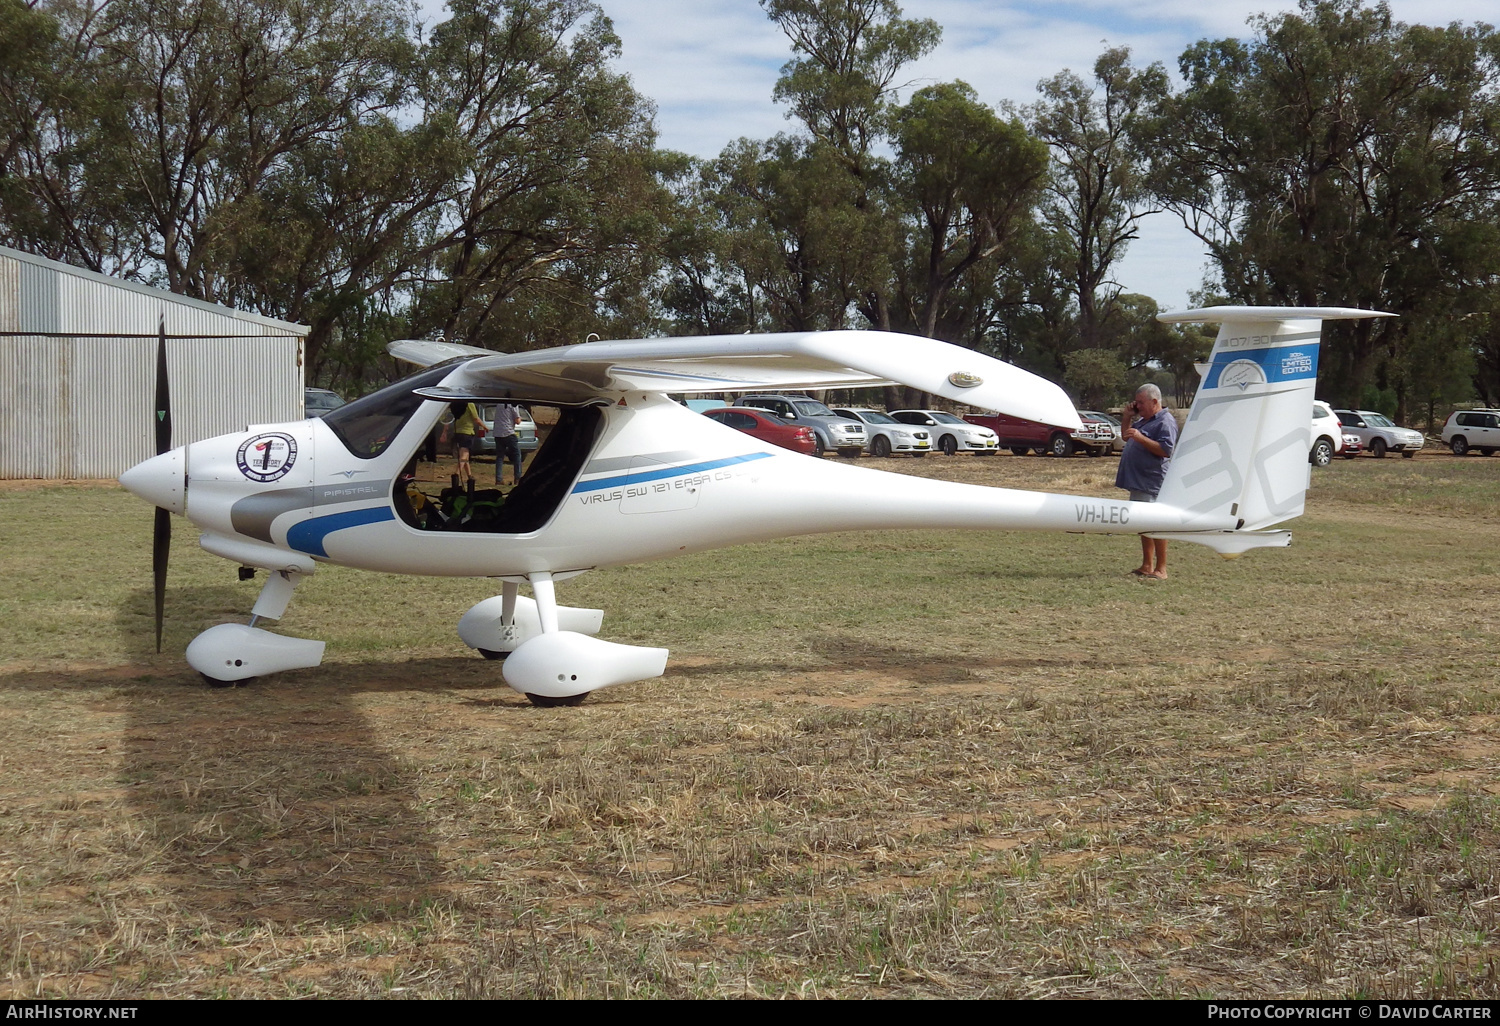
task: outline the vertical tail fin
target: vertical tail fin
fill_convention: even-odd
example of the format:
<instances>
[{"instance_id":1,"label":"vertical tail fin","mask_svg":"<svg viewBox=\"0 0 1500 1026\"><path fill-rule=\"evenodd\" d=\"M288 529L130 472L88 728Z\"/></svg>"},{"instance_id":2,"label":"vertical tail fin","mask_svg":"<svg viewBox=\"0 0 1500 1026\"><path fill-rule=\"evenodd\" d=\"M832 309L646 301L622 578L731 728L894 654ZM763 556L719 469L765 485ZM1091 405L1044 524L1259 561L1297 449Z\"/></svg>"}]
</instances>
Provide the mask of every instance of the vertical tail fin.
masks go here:
<instances>
[{"instance_id":1,"label":"vertical tail fin","mask_svg":"<svg viewBox=\"0 0 1500 1026\"><path fill-rule=\"evenodd\" d=\"M1381 312L1342 308L1247 307L1225 306L1158 315L1163 322L1218 322L1221 326L1208 364L1201 366L1202 380L1157 500L1198 514L1235 516L1244 530L1259 529L1301 515L1310 478L1309 450L1312 409L1323 320L1394 316Z\"/></svg>"}]
</instances>

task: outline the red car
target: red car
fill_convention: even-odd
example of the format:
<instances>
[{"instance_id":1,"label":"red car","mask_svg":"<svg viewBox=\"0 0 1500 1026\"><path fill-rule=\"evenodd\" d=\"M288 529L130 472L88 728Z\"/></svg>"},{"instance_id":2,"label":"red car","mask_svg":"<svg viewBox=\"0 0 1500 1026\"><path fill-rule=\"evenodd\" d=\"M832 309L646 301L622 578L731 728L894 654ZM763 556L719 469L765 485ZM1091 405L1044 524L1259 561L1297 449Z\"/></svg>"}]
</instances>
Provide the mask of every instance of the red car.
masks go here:
<instances>
[{"instance_id":1,"label":"red car","mask_svg":"<svg viewBox=\"0 0 1500 1026\"><path fill-rule=\"evenodd\" d=\"M790 424L765 410L737 407L726 407L705 411L703 415L729 427L742 431L758 439L807 455L814 455L816 451L815 436L810 428Z\"/></svg>"}]
</instances>

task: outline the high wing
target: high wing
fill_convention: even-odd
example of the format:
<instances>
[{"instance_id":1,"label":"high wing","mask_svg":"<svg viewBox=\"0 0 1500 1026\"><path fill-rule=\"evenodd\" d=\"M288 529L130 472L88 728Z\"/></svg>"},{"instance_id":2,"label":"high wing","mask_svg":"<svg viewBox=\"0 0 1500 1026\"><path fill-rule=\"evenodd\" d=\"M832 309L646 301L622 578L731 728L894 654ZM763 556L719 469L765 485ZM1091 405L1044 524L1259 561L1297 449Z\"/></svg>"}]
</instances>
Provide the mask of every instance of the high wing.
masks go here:
<instances>
[{"instance_id":1,"label":"high wing","mask_svg":"<svg viewBox=\"0 0 1500 1026\"><path fill-rule=\"evenodd\" d=\"M487 356L494 355L494 351L460 344L428 340L397 340L388 344L387 352L398 359L425 367L461 357Z\"/></svg>"},{"instance_id":2,"label":"high wing","mask_svg":"<svg viewBox=\"0 0 1500 1026\"><path fill-rule=\"evenodd\" d=\"M933 339L881 331L810 332L602 341L512 355L488 353L464 364L440 386L421 389L418 394L440 400L512 400L577 406L634 391L710 393L861 387L901 384L966 404L1071 429L1081 426L1072 404L1060 386L986 355ZM450 343L398 342L389 347L394 356L427 365L442 359L462 354Z\"/></svg>"}]
</instances>

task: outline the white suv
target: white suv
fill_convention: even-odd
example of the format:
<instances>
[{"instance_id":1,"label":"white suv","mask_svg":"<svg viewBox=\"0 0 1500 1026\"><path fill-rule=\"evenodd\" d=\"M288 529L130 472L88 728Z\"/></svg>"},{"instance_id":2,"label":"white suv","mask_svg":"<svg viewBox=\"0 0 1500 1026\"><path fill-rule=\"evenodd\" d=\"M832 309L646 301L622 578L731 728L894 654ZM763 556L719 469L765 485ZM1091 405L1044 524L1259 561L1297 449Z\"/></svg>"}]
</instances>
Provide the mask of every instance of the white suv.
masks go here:
<instances>
[{"instance_id":1,"label":"white suv","mask_svg":"<svg viewBox=\"0 0 1500 1026\"><path fill-rule=\"evenodd\" d=\"M1313 405L1311 444L1309 459L1314 466L1325 467L1330 464L1335 454L1342 452L1344 448L1344 435L1339 418L1327 403L1314 400Z\"/></svg>"},{"instance_id":2,"label":"white suv","mask_svg":"<svg viewBox=\"0 0 1500 1026\"><path fill-rule=\"evenodd\" d=\"M1500 449L1500 410L1488 409L1457 411L1450 415L1442 431L1442 439L1455 455L1462 456L1475 449L1487 457Z\"/></svg>"}]
</instances>

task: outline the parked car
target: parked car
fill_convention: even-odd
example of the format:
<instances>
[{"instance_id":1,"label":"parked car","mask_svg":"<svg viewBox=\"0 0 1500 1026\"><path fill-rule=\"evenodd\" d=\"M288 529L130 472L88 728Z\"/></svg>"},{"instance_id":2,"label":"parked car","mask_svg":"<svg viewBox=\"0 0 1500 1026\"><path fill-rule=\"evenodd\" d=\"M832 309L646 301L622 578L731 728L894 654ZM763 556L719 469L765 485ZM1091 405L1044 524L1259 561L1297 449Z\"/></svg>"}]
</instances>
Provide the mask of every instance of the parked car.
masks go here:
<instances>
[{"instance_id":1,"label":"parked car","mask_svg":"<svg viewBox=\"0 0 1500 1026\"><path fill-rule=\"evenodd\" d=\"M1455 455L1462 456L1476 450L1488 456L1500 449L1500 410L1480 409L1456 412L1450 415L1442 431L1442 439Z\"/></svg>"},{"instance_id":2,"label":"parked car","mask_svg":"<svg viewBox=\"0 0 1500 1026\"><path fill-rule=\"evenodd\" d=\"M1111 452L1118 453L1124 450L1124 442L1119 421L1109 414L1097 411L1077 411L1084 424L1084 429L1073 433L1075 447L1084 446L1091 456L1101 456Z\"/></svg>"},{"instance_id":3,"label":"parked car","mask_svg":"<svg viewBox=\"0 0 1500 1026\"><path fill-rule=\"evenodd\" d=\"M816 455L817 446L813 430L807 426L790 423L764 410L746 407L721 407L702 411L705 417L750 435L760 440L807 455Z\"/></svg>"},{"instance_id":4,"label":"parked car","mask_svg":"<svg viewBox=\"0 0 1500 1026\"><path fill-rule=\"evenodd\" d=\"M952 455L960 451L973 452L977 455L992 455L998 452L999 442L995 431L987 427L971 423L952 414L934 410L903 410L891 412L890 416L901 423L929 429L935 441L935 448L947 455Z\"/></svg>"},{"instance_id":5,"label":"parked car","mask_svg":"<svg viewBox=\"0 0 1500 1026\"><path fill-rule=\"evenodd\" d=\"M1313 405L1312 432L1309 460L1314 466L1327 467L1335 455L1343 451L1345 435L1338 417L1327 403L1314 400Z\"/></svg>"},{"instance_id":6,"label":"parked car","mask_svg":"<svg viewBox=\"0 0 1500 1026\"><path fill-rule=\"evenodd\" d=\"M823 403L805 396L783 395L750 395L742 398L736 405L741 408L750 407L769 411L784 420L809 427L814 432L816 447L815 455L821 456L825 451L832 450L846 458L857 458L865 447L867 436L865 425L860 421L836 415Z\"/></svg>"},{"instance_id":7,"label":"parked car","mask_svg":"<svg viewBox=\"0 0 1500 1026\"><path fill-rule=\"evenodd\" d=\"M305 416L308 418L321 417L346 404L345 400L335 392L325 389L308 387L304 389Z\"/></svg>"},{"instance_id":8,"label":"parked car","mask_svg":"<svg viewBox=\"0 0 1500 1026\"><path fill-rule=\"evenodd\" d=\"M517 422L515 430L518 437L520 451L524 454L536 451L539 446L535 424L529 412L524 407L520 407L521 417ZM493 455L496 450L494 434L494 416L496 404L484 404L478 406L481 419L486 429L486 435L476 441L477 454Z\"/></svg>"},{"instance_id":9,"label":"parked car","mask_svg":"<svg viewBox=\"0 0 1500 1026\"><path fill-rule=\"evenodd\" d=\"M1347 459L1351 459L1360 454L1363 450L1362 443L1357 435L1347 434L1342 435L1343 447L1340 454Z\"/></svg>"},{"instance_id":10,"label":"parked car","mask_svg":"<svg viewBox=\"0 0 1500 1026\"><path fill-rule=\"evenodd\" d=\"M1388 451L1401 453L1404 458L1411 458L1423 447L1424 439L1420 432L1398 426L1382 414L1372 411L1335 410L1336 414L1342 425L1344 433L1357 436L1365 449L1377 458L1383 458Z\"/></svg>"},{"instance_id":11,"label":"parked car","mask_svg":"<svg viewBox=\"0 0 1500 1026\"><path fill-rule=\"evenodd\" d=\"M1040 455L1070 456L1076 451L1094 448L1101 455L1113 446L1114 434L1108 424L1086 421L1079 433L1088 440L1085 445L1075 440L1075 433L1064 428L1001 413L967 415L965 419L969 424L989 429L996 437L996 445L1009 448L1015 455L1024 455L1033 448Z\"/></svg>"},{"instance_id":12,"label":"parked car","mask_svg":"<svg viewBox=\"0 0 1500 1026\"><path fill-rule=\"evenodd\" d=\"M890 457L900 452L920 457L925 455L932 447L929 430L904 425L886 413L866 408L834 408L833 412L841 416L859 420L865 424L868 438L867 451L874 457Z\"/></svg>"}]
</instances>

